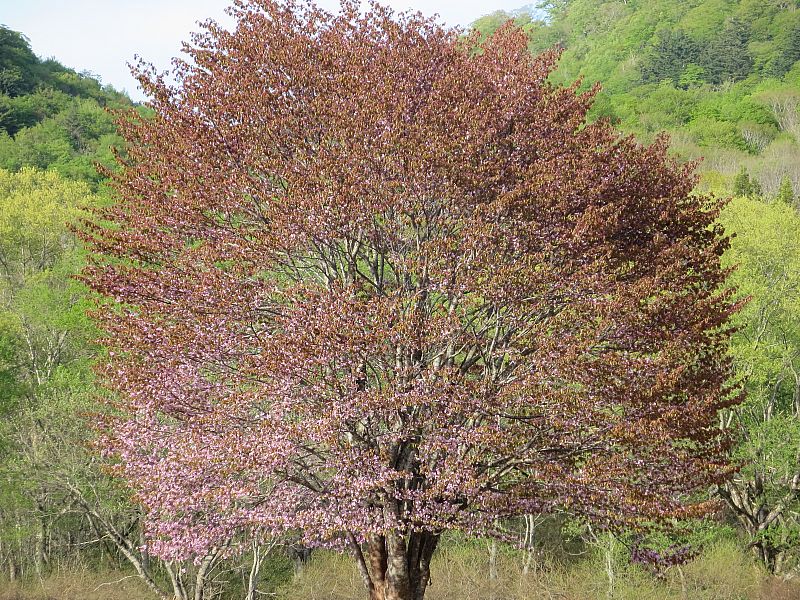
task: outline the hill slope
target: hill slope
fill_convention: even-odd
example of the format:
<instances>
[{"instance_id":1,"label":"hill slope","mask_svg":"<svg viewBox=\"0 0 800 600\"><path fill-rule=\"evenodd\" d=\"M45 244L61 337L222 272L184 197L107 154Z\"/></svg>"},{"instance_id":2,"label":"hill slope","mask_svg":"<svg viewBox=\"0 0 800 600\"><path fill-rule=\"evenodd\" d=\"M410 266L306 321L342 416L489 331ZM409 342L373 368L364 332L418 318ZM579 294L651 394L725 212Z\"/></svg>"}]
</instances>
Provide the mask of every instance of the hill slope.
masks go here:
<instances>
[{"instance_id":1,"label":"hill slope","mask_svg":"<svg viewBox=\"0 0 800 600\"><path fill-rule=\"evenodd\" d=\"M113 160L110 147L122 147L122 140L117 135L112 116L104 109L132 106L130 99L109 86L103 86L89 74L80 74L51 59L42 61L32 52L29 41L21 34L0 25L0 167L13 171L29 166L45 169L52 168L68 178L82 180L96 187L103 178L96 172L95 162L112 166Z\"/></svg>"},{"instance_id":2,"label":"hill slope","mask_svg":"<svg viewBox=\"0 0 800 600\"><path fill-rule=\"evenodd\" d=\"M782 181L788 177L796 193L800 188L800 2L795 0L557 0L546 4L546 17L528 11L512 15L530 34L532 52L559 45L565 50L556 77L562 83L582 77L586 87L598 81L603 85L594 109L594 116L609 117L621 127L647 142L664 129L671 134L675 151L686 158L704 157L705 184L715 188L732 189L734 176L744 165L769 196L777 194ZM502 22L496 12L475 22L475 27L486 34Z\"/></svg>"}]
</instances>

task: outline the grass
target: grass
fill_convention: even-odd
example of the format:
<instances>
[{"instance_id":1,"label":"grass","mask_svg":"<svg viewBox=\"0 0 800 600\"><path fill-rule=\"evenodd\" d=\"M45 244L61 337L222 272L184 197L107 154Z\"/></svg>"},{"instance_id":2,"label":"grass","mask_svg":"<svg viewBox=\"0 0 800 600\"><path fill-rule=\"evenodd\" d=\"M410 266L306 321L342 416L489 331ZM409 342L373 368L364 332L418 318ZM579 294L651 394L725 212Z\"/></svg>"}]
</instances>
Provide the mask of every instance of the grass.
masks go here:
<instances>
[{"instance_id":1,"label":"grass","mask_svg":"<svg viewBox=\"0 0 800 600\"><path fill-rule=\"evenodd\" d=\"M87 570L80 570L72 573L52 575L41 581L36 580L23 583L0 581L0 600L156 600L156 596L150 592L137 576L124 573L114 572L97 573Z\"/></svg>"},{"instance_id":2,"label":"grass","mask_svg":"<svg viewBox=\"0 0 800 600\"><path fill-rule=\"evenodd\" d=\"M771 577L732 542L720 542L680 569L673 567L660 579L638 566L623 563L613 564L613 586L610 585L603 557L589 555L568 565L540 561L527 574L523 574L521 556L512 550L500 553L497 562L498 577L493 581L488 578L488 554L480 545L445 546L435 559L432 568L432 583L425 600L761 600L800 600L800 585ZM280 589L278 597L284 600L366 600L363 586L354 565L348 557L319 551L291 583Z\"/></svg>"},{"instance_id":3,"label":"grass","mask_svg":"<svg viewBox=\"0 0 800 600\"><path fill-rule=\"evenodd\" d=\"M512 549L502 548L497 557L497 580L488 578L488 554L485 543L464 541L444 543L432 564L432 583L425 600L800 600L800 584L771 577L760 567L732 540L718 542L682 568L672 567L660 579L636 565L627 564L623 554L612 561L613 585L609 582L607 564L602 554L590 552L570 560L539 559L525 575L521 554ZM30 581L25 584L0 582L0 600L156 600L134 575L112 571L97 573L87 569L76 569L73 573L51 576L42 581ZM264 597L285 600L367 600L362 583L351 557L318 550L304 568L278 589L276 594L268 593ZM276 589L265 580L262 592ZM232 594L230 598L240 598L242 594Z\"/></svg>"}]
</instances>

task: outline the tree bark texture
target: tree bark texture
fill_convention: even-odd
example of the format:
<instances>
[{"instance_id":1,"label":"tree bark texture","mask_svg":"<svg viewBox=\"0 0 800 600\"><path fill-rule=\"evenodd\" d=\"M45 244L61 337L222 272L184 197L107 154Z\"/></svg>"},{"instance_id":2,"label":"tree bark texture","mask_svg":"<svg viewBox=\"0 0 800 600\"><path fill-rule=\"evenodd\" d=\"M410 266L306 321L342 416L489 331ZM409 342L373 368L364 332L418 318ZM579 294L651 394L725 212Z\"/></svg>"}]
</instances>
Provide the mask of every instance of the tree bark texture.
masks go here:
<instances>
[{"instance_id":1,"label":"tree bark texture","mask_svg":"<svg viewBox=\"0 0 800 600\"><path fill-rule=\"evenodd\" d=\"M423 531L403 534L398 532L390 532L385 535L369 535L364 545L366 552L357 544L351 543L360 571L371 600L423 600L430 581L430 566L432 558L439 541L439 534Z\"/></svg>"}]
</instances>

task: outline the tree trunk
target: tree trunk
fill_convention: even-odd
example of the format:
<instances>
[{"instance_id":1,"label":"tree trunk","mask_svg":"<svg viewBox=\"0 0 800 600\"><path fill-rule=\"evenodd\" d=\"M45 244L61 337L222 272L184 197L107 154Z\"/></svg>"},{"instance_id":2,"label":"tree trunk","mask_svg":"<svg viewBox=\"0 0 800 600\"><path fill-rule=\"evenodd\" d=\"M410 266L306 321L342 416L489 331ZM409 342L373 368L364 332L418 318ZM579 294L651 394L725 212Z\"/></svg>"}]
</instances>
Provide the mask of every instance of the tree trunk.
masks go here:
<instances>
[{"instance_id":1,"label":"tree trunk","mask_svg":"<svg viewBox=\"0 0 800 600\"><path fill-rule=\"evenodd\" d=\"M525 530L523 545L525 550L522 573L525 576L529 574L531 566L533 562L535 549L534 543L534 539L536 523L534 515L528 514L524 516Z\"/></svg>"},{"instance_id":2,"label":"tree trunk","mask_svg":"<svg viewBox=\"0 0 800 600\"><path fill-rule=\"evenodd\" d=\"M11 555L8 561L8 571L9 579L12 583L16 581L19 573L19 568L15 556Z\"/></svg>"},{"instance_id":3,"label":"tree trunk","mask_svg":"<svg viewBox=\"0 0 800 600\"><path fill-rule=\"evenodd\" d=\"M116 547L134 568L137 574L140 578L156 595L165 600L168 598L167 594L162 590L156 582L150 570L146 569L134 545L128 539L121 535L113 525L105 520L97 513L87 508L86 515L93 529L100 538L109 538ZM178 600L186 600L186 598L178 598ZM171 571L168 568L168 572L172 575Z\"/></svg>"},{"instance_id":4,"label":"tree trunk","mask_svg":"<svg viewBox=\"0 0 800 600\"><path fill-rule=\"evenodd\" d=\"M688 600L688 592L685 575L680 565L676 565L679 574L681 585L681 600Z\"/></svg>"},{"instance_id":5,"label":"tree trunk","mask_svg":"<svg viewBox=\"0 0 800 600\"><path fill-rule=\"evenodd\" d=\"M36 574L40 580L43 579L45 570L49 562L46 549L47 527L47 519L43 503L37 503L38 512L38 526L35 537L35 547L34 562Z\"/></svg>"},{"instance_id":6,"label":"tree trunk","mask_svg":"<svg viewBox=\"0 0 800 600\"><path fill-rule=\"evenodd\" d=\"M423 600L430 581L430 563L439 541L439 534L424 531L404 534L397 532L391 532L386 535L369 535L366 541L366 556L351 534L351 549L352 549L371 600Z\"/></svg>"},{"instance_id":7,"label":"tree trunk","mask_svg":"<svg viewBox=\"0 0 800 600\"><path fill-rule=\"evenodd\" d=\"M180 566L179 564L174 567L172 562L165 562L163 563L168 576L169 576L173 591L173 600L188 600L188 596L183 579Z\"/></svg>"},{"instance_id":8,"label":"tree trunk","mask_svg":"<svg viewBox=\"0 0 800 600\"><path fill-rule=\"evenodd\" d=\"M488 564L489 586L489 600L496 600L497 594L496 592L498 576L497 567L497 555L498 551L497 542L495 539L491 539L488 546L489 557Z\"/></svg>"},{"instance_id":9,"label":"tree trunk","mask_svg":"<svg viewBox=\"0 0 800 600\"><path fill-rule=\"evenodd\" d=\"M21 533L22 529L20 517L18 511L14 510L14 518L16 533L16 550L12 548L9 560L9 578L12 582L17 580L23 574L21 561L23 557L22 542L21 544L22 535ZM16 560L18 556L20 560Z\"/></svg>"},{"instance_id":10,"label":"tree trunk","mask_svg":"<svg viewBox=\"0 0 800 600\"><path fill-rule=\"evenodd\" d=\"M139 546L141 550L141 559L142 567L145 571L150 572L151 570L151 564L148 545L148 541L145 536L143 531L140 527L139 540Z\"/></svg>"},{"instance_id":11,"label":"tree trunk","mask_svg":"<svg viewBox=\"0 0 800 600\"><path fill-rule=\"evenodd\" d=\"M498 551L497 542L495 539L491 539L488 545L488 563L489 579L492 581L496 581L498 578L497 565L497 557Z\"/></svg>"},{"instance_id":12,"label":"tree trunk","mask_svg":"<svg viewBox=\"0 0 800 600\"><path fill-rule=\"evenodd\" d=\"M385 540L384 536L375 535L368 538L369 573L371 574L372 582L368 588L370 593L370 600L385 600L385 596L387 563L387 556Z\"/></svg>"},{"instance_id":13,"label":"tree trunk","mask_svg":"<svg viewBox=\"0 0 800 600\"><path fill-rule=\"evenodd\" d=\"M615 576L613 558L613 539L609 537L609 543L608 547L604 549L606 568L606 572L608 581L607 598L612 599L614 595L615 580Z\"/></svg>"},{"instance_id":14,"label":"tree trunk","mask_svg":"<svg viewBox=\"0 0 800 600\"><path fill-rule=\"evenodd\" d=\"M286 549L292 561L295 575L299 574L307 563L311 556L312 548L307 547L300 544L294 544Z\"/></svg>"},{"instance_id":15,"label":"tree trunk","mask_svg":"<svg viewBox=\"0 0 800 600\"><path fill-rule=\"evenodd\" d=\"M220 547L213 547L209 552L202 560L198 566L195 578L194 600L205 600L206 595L205 591L209 575L216 565L220 552Z\"/></svg>"},{"instance_id":16,"label":"tree trunk","mask_svg":"<svg viewBox=\"0 0 800 600\"><path fill-rule=\"evenodd\" d=\"M247 581L247 589L246 591L245 600L257 600L258 591L257 590L259 576L262 565L268 551L264 551L258 541L253 541L252 545L253 551L253 558Z\"/></svg>"},{"instance_id":17,"label":"tree trunk","mask_svg":"<svg viewBox=\"0 0 800 600\"><path fill-rule=\"evenodd\" d=\"M800 472L795 473L789 483L789 491L780 499L767 507L763 487L763 477L757 470L755 476L745 482L730 481L716 489L717 493L734 513L741 524L752 540L749 546L755 555L771 574L779 575L783 562L783 543L774 540L773 536L763 536L765 531L778 532L785 508L800 495Z\"/></svg>"}]
</instances>

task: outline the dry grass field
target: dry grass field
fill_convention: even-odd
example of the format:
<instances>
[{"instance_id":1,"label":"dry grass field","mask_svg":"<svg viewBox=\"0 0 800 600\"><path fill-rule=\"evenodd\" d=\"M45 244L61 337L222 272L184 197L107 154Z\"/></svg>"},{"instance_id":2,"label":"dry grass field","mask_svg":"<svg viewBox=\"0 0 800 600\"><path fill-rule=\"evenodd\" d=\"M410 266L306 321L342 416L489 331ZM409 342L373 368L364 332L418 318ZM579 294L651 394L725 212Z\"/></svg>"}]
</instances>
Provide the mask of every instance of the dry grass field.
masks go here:
<instances>
[{"instance_id":1,"label":"dry grass field","mask_svg":"<svg viewBox=\"0 0 800 600\"><path fill-rule=\"evenodd\" d=\"M521 556L513 551L500 552L497 559L497 579L488 578L487 553L479 546L446 545L435 560L432 583L425 600L800 600L800 582L786 581L769 576L732 542L720 542L680 569L670 568L663 578L656 578L636 565L614 565L610 582L607 565L600 557L584 557L568 565L540 562L523 575ZM73 573L28 582L24 585L0 582L0 600L157 600L135 576L117 572L96 573L80 570ZM358 573L349 557L321 551L315 553L309 563L289 581L276 589L262 589L262 597L283 600L366 600Z\"/></svg>"},{"instance_id":2,"label":"dry grass field","mask_svg":"<svg viewBox=\"0 0 800 600\"><path fill-rule=\"evenodd\" d=\"M434 564L432 584L425 598L429 600L761 600L800 600L800 582L793 583L770 577L734 545L723 543L709 549L696 559L681 569L672 568L659 580L635 565L613 568L613 585L610 585L606 566L599 558L583 560L567 567L541 564L523 576L521 561L516 553L500 554L497 564L497 580L488 579L486 554L471 548L450 547L443 550ZM365 600L359 576L348 556L319 553L292 582L279 590L278 597L284 600Z\"/></svg>"},{"instance_id":3,"label":"dry grass field","mask_svg":"<svg viewBox=\"0 0 800 600\"><path fill-rule=\"evenodd\" d=\"M86 570L73 573L52 576L41 581L37 580L21 585L17 583L0 582L0 600L158 600L135 575L114 572L94 573Z\"/></svg>"}]
</instances>

